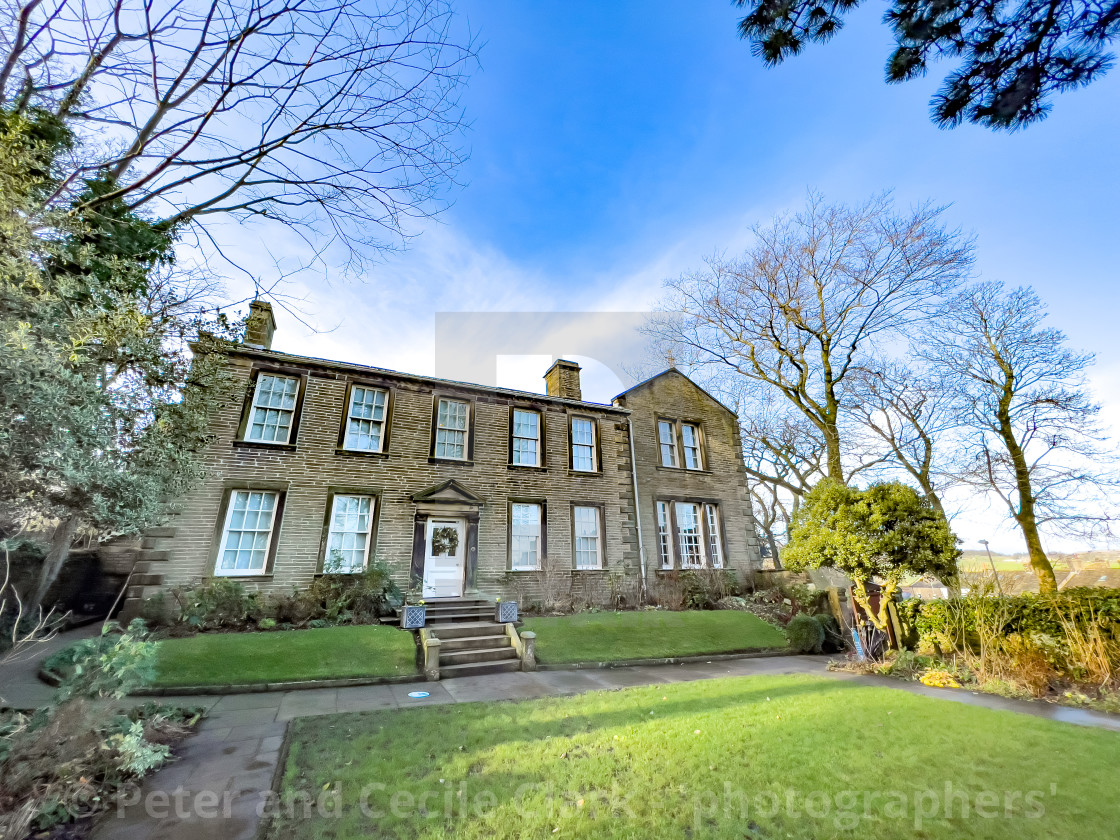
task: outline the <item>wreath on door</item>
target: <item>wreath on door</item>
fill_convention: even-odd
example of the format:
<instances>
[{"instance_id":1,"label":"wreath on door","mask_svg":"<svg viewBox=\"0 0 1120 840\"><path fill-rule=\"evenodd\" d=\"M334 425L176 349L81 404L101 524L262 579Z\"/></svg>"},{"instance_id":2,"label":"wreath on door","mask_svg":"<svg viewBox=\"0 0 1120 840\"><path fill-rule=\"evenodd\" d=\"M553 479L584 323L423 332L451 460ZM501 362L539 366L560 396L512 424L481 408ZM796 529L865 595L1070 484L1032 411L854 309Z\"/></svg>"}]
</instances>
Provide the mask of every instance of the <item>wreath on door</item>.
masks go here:
<instances>
[{"instance_id":1,"label":"wreath on door","mask_svg":"<svg viewBox=\"0 0 1120 840\"><path fill-rule=\"evenodd\" d=\"M432 533L432 554L435 556L449 556L455 554L457 550L459 542L459 536L458 529L451 527L435 527Z\"/></svg>"}]
</instances>

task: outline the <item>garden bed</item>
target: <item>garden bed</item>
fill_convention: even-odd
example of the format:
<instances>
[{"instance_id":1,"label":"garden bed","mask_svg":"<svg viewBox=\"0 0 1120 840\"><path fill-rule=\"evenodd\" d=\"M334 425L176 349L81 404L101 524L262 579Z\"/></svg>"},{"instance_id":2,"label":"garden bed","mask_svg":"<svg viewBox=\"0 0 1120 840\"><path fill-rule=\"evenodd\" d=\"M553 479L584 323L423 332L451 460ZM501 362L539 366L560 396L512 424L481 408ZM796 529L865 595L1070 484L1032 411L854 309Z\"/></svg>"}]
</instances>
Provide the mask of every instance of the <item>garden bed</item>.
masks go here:
<instances>
[{"instance_id":1,"label":"garden bed","mask_svg":"<svg viewBox=\"0 0 1120 840\"><path fill-rule=\"evenodd\" d=\"M524 629L537 633L537 659L544 664L594 663L745 652L786 647L784 632L748 612L726 611L684 611L643 610L630 612L592 612L566 616L525 618Z\"/></svg>"},{"instance_id":2,"label":"garden bed","mask_svg":"<svg viewBox=\"0 0 1120 840\"><path fill-rule=\"evenodd\" d=\"M522 702L482 703L304 718L290 724L288 757L281 777L280 802L310 802L314 807L274 810L262 836L270 840L443 837L456 838L711 836L808 839L849 835L874 840L911 836L1023 840L1070 835L1102 837L1114 834L1116 813L1112 780L1120 769L1120 735L819 677L760 676L654 686Z\"/></svg>"},{"instance_id":3,"label":"garden bed","mask_svg":"<svg viewBox=\"0 0 1120 840\"><path fill-rule=\"evenodd\" d=\"M388 626L369 625L277 632L201 634L187 638L165 640L158 643L154 688L267 684L339 679L393 679L416 674L416 649L413 635Z\"/></svg>"}]
</instances>

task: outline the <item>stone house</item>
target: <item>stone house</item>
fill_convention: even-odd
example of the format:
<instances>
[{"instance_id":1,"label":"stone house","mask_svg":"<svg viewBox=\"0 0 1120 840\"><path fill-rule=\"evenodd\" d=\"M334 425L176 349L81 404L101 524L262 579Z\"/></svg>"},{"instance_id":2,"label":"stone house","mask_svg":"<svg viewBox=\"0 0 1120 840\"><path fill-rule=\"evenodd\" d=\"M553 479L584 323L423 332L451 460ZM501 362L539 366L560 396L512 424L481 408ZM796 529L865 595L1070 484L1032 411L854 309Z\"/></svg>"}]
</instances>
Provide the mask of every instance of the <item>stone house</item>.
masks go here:
<instances>
[{"instance_id":1,"label":"stone house","mask_svg":"<svg viewBox=\"0 0 1120 840\"><path fill-rule=\"evenodd\" d=\"M472 384L272 351L275 323L268 303L253 302L247 342L227 351L244 398L215 418L204 480L178 503L176 513L128 594L132 607L162 588L220 575L265 592L291 592L326 571L355 573L374 561L386 564L402 589L418 589L427 600L476 596L545 600L562 591L579 601L605 603L609 592L624 592L631 603L661 575L685 568L727 568L741 574L760 565L735 415L680 373L671 369L617 396L610 406L582 400L578 364L558 359L546 373L546 395Z\"/></svg>"}]
</instances>

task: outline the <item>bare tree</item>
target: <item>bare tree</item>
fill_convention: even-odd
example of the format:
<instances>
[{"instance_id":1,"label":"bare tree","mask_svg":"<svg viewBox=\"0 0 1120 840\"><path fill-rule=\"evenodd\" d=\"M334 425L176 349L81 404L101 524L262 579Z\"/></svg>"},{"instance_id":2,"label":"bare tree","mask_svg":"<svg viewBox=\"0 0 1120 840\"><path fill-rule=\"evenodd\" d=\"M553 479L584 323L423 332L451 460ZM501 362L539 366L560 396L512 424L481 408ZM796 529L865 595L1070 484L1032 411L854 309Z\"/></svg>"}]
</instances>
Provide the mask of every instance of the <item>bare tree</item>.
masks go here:
<instances>
[{"instance_id":1,"label":"bare tree","mask_svg":"<svg viewBox=\"0 0 1120 840\"><path fill-rule=\"evenodd\" d=\"M316 255L331 241L345 242L354 258L391 244L405 232L404 220L433 212L461 157L457 145L462 115L455 99L472 49L457 45L449 4L443 0L118 0L93 5L75 0L8 0L8 21L0 30L0 106L16 114L49 111L79 135L58 189L44 200L83 213L117 201L177 228L190 224L201 239L211 237L205 222L216 217L273 220L299 231ZM102 181L107 188L88 191L87 181Z\"/></svg>"},{"instance_id":2,"label":"bare tree","mask_svg":"<svg viewBox=\"0 0 1120 840\"><path fill-rule=\"evenodd\" d=\"M1070 351L1063 332L1044 326L1045 308L1031 288L1017 288L1006 293L1001 283L987 282L972 286L953 301L948 319L927 334L923 352L927 359L954 377L959 397L958 422L972 433L962 436L962 480L999 497L1024 536L1030 563L1044 592L1056 591L1056 579L1039 534L1044 529L1089 535L1108 531L1112 520L1106 492L1116 484L1110 469L1112 455L1096 422L1099 408L1090 398L1084 376L1093 356Z\"/></svg>"},{"instance_id":3,"label":"bare tree","mask_svg":"<svg viewBox=\"0 0 1120 840\"><path fill-rule=\"evenodd\" d=\"M841 434L842 407L873 342L886 343L919 318L927 308L966 277L972 265L972 241L941 224L944 209L928 204L897 214L889 195L880 195L856 207L828 204L814 193L803 212L754 229L756 243L739 259L711 258L706 269L666 282L671 295L650 329L696 365L732 371L777 391L817 431L825 445L825 474L843 483L860 464L845 466L846 446Z\"/></svg>"},{"instance_id":4,"label":"bare tree","mask_svg":"<svg viewBox=\"0 0 1120 840\"><path fill-rule=\"evenodd\" d=\"M948 479L942 451L948 448L948 436L957 425L956 412L957 395L949 379L938 371L896 361L888 361L859 372L854 380L854 397L848 408L870 439L869 448L878 445L886 448L885 466L901 468L911 477L937 510L945 515L940 489Z\"/></svg>"}]
</instances>

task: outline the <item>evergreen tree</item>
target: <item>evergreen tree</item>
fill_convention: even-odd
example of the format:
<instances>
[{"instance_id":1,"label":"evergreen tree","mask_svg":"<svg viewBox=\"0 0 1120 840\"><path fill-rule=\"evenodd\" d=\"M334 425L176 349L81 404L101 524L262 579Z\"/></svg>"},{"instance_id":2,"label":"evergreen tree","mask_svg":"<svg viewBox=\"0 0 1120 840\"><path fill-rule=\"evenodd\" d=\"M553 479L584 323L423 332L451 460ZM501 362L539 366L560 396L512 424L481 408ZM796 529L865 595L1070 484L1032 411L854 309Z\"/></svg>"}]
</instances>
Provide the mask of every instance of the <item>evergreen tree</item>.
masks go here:
<instances>
[{"instance_id":1,"label":"evergreen tree","mask_svg":"<svg viewBox=\"0 0 1120 840\"><path fill-rule=\"evenodd\" d=\"M897 45L886 63L886 80L892 84L924 76L930 63L939 59L958 60L958 67L949 74L931 103L931 118L944 128L966 121L992 128L1016 129L1047 116L1053 95L1090 84L1111 68L1114 58L1107 48L1120 36L1120 3L1115 0L1061 0L1007 4L998 0L893 0L884 16ZM749 10L738 26L741 36L752 41L752 51L770 66L801 52L808 42L827 42L842 28L845 17L860 4L857 0L733 0L738 7Z\"/></svg>"},{"instance_id":2,"label":"evergreen tree","mask_svg":"<svg viewBox=\"0 0 1120 840\"><path fill-rule=\"evenodd\" d=\"M173 257L176 231L149 221L120 202L105 202L89 213L42 208L41 194L57 189L57 160L72 151L73 139L64 126L48 113L0 114L0 315L0 458L0 535L26 534L44 543L45 555L25 602L38 606L53 583L77 534L96 536L136 533L164 517L167 503L200 474L199 452L207 438L207 417L229 389L215 334L234 335L224 318L203 316L198 279L177 275ZM90 194L113 189L110 180L92 179L74 197L78 207Z\"/></svg>"}]
</instances>

